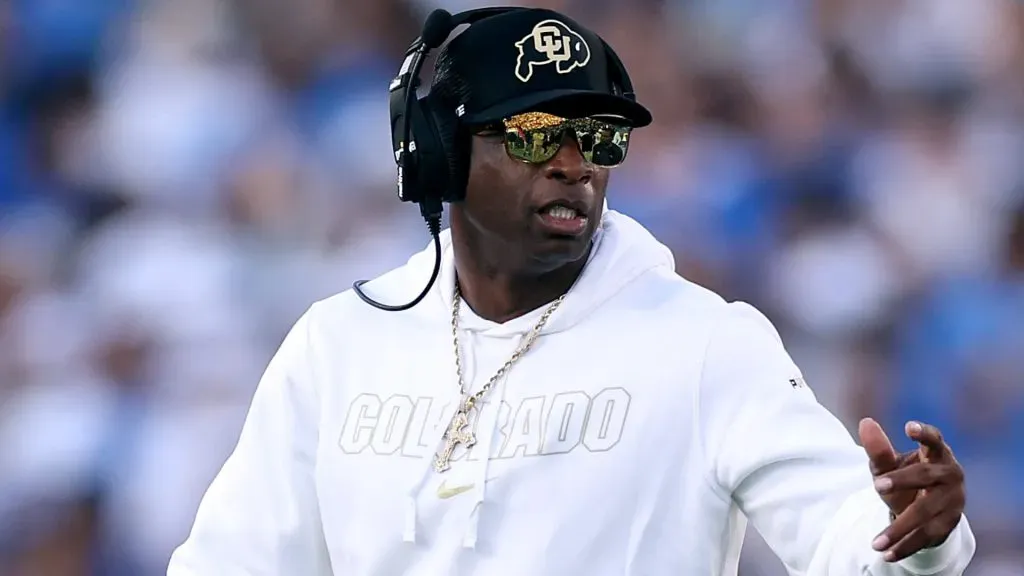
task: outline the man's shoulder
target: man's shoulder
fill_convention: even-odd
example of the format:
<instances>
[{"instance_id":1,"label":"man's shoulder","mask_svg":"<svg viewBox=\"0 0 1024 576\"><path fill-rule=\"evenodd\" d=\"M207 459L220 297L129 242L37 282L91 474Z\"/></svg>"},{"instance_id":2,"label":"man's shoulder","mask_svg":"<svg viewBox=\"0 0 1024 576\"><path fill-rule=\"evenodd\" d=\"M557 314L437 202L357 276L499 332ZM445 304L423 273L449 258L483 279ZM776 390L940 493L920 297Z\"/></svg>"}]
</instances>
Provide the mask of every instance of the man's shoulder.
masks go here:
<instances>
[{"instance_id":1,"label":"man's shoulder","mask_svg":"<svg viewBox=\"0 0 1024 576\"><path fill-rule=\"evenodd\" d=\"M664 270L651 274L636 286L632 297L641 302L647 302L647 306L655 311L657 317L680 328L701 326L708 336L723 335L730 337L741 337L744 341L766 339L781 342L781 337L775 326L763 312L751 304L743 301L730 301L715 291L690 280L672 271Z\"/></svg>"},{"instance_id":2,"label":"man's shoulder","mask_svg":"<svg viewBox=\"0 0 1024 576\"><path fill-rule=\"evenodd\" d=\"M659 315L675 318L680 314L690 318L694 317L707 319L720 318L737 313L737 306L753 308L747 304L729 301L719 293L687 278L671 270L657 269L648 274L632 288L628 298L655 310Z\"/></svg>"}]
</instances>

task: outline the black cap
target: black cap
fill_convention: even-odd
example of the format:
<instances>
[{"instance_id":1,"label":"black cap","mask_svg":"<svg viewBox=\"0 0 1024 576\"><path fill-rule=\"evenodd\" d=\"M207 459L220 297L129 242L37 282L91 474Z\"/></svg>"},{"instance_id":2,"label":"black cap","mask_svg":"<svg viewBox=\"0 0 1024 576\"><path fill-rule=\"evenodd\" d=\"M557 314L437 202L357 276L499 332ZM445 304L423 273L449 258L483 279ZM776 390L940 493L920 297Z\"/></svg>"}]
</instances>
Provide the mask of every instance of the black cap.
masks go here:
<instances>
[{"instance_id":1,"label":"black cap","mask_svg":"<svg viewBox=\"0 0 1024 576\"><path fill-rule=\"evenodd\" d=\"M650 112L643 106L623 95L624 87L615 80L603 42L596 34L557 12L540 9L520 9L480 20L452 39L447 48L449 56L457 63L458 73L469 85L456 112L462 122L478 125L498 121L514 114L531 111L544 111L570 117L594 115L615 115L623 117L634 127L647 126L652 120Z\"/></svg>"}]
</instances>

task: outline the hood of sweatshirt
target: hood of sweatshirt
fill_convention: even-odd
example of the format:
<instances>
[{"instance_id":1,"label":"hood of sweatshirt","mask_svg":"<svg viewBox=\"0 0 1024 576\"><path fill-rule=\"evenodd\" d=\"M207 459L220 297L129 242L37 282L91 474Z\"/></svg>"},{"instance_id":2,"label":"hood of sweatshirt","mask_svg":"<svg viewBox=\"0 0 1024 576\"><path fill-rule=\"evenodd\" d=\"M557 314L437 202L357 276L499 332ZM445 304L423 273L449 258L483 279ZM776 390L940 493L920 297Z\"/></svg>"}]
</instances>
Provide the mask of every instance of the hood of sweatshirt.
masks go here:
<instances>
[{"instance_id":1,"label":"hood of sweatshirt","mask_svg":"<svg viewBox=\"0 0 1024 576\"><path fill-rule=\"evenodd\" d=\"M542 334L556 333L570 329L633 281L655 268L676 269L672 252L642 226L630 217L612 210L606 210L594 239L595 246L591 252L589 261L564 301L543 329ZM451 314L456 276L450 230L446 229L441 233L442 261L438 280L428 297L413 311L432 316L441 314L447 322ZM524 334L534 328L540 309L503 323L490 322L472 315L463 328L471 330L483 330L496 337ZM434 262L434 249L432 245L412 257L407 264L408 278L429 278Z\"/></svg>"}]
</instances>

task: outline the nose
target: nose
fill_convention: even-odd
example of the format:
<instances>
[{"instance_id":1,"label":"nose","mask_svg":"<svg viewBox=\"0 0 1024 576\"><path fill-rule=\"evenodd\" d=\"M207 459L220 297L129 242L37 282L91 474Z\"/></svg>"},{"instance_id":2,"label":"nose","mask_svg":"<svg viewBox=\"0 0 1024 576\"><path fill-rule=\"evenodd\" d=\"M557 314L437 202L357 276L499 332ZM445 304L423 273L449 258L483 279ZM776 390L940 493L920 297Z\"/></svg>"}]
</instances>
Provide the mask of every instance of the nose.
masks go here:
<instances>
[{"instance_id":1,"label":"nose","mask_svg":"<svg viewBox=\"0 0 1024 576\"><path fill-rule=\"evenodd\" d=\"M576 139L570 134L566 134L556 155L544 165L544 173L546 177L569 185L578 184L588 184L593 177L595 166L583 158Z\"/></svg>"}]
</instances>

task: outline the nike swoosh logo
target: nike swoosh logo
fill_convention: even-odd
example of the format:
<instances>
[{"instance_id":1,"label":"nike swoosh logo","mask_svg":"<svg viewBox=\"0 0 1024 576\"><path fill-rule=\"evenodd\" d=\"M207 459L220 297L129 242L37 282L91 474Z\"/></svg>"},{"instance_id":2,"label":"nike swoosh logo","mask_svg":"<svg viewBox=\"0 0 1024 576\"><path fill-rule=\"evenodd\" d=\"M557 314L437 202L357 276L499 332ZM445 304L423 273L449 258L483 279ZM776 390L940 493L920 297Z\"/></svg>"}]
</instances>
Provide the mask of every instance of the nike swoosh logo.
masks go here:
<instances>
[{"instance_id":1,"label":"nike swoosh logo","mask_svg":"<svg viewBox=\"0 0 1024 576\"><path fill-rule=\"evenodd\" d=\"M474 489L475 484L453 486L449 487L446 480L437 488L437 497L443 499L448 499Z\"/></svg>"}]
</instances>

